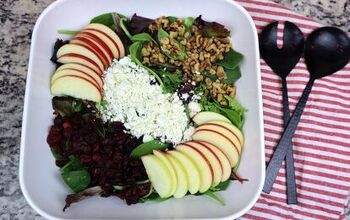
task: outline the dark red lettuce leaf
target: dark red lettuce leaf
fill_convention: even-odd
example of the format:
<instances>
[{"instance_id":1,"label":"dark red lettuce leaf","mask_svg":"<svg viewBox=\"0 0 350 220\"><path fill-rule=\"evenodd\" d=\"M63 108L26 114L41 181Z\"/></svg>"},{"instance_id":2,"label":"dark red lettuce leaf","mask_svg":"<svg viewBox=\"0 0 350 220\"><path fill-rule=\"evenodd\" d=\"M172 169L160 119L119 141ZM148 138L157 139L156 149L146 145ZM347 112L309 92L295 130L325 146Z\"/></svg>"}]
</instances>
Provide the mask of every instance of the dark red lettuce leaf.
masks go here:
<instances>
[{"instance_id":1,"label":"dark red lettuce leaf","mask_svg":"<svg viewBox=\"0 0 350 220\"><path fill-rule=\"evenodd\" d=\"M72 203L76 203L82 200L93 197L94 196L98 195L103 192L102 188L99 186L96 186L89 188L82 191L78 193L68 195L65 200L66 203L64 208L63 209L64 212Z\"/></svg>"},{"instance_id":2,"label":"dark red lettuce leaf","mask_svg":"<svg viewBox=\"0 0 350 220\"><path fill-rule=\"evenodd\" d=\"M156 20L148 18L139 16L135 14L134 14L131 19L129 25L129 32L133 35L140 33L145 32L150 24L151 24Z\"/></svg>"},{"instance_id":3,"label":"dark red lettuce leaf","mask_svg":"<svg viewBox=\"0 0 350 220\"><path fill-rule=\"evenodd\" d=\"M198 27L201 32L203 36L208 37L229 37L230 35L230 31L224 27L225 26L221 24L216 22L208 22L202 19L202 17L201 15L195 19L194 24Z\"/></svg>"},{"instance_id":4,"label":"dark red lettuce leaf","mask_svg":"<svg viewBox=\"0 0 350 220\"><path fill-rule=\"evenodd\" d=\"M57 62L57 51L64 45L69 43L69 41L64 41L60 39L57 39L55 43L52 55L53 56L49 59L54 63L58 65L58 66L61 65L61 64Z\"/></svg>"}]
</instances>

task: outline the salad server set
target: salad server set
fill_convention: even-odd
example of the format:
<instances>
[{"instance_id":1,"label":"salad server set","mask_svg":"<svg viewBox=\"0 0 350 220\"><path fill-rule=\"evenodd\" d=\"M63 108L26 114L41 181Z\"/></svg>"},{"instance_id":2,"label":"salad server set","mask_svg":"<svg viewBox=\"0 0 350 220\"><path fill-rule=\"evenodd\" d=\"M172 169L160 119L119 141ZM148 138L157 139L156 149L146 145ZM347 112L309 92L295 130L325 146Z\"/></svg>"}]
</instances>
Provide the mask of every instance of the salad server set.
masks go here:
<instances>
[{"instance_id":1,"label":"salad server set","mask_svg":"<svg viewBox=\"0 0 350 220\"><path fill-rule=\"evenodd\" d=\"M259 38L261 56L276 74L281 77L282 87L282 93L284 132L281 137L273 155L267 166L265 182L262 192L270 193L275 180L283 160L286 161L287 204L297 204L297 197L293 153L292 139L303 112L315 80L331 75L340 70L349 62L350 56L350 39L344 31L334 27L323 27L313 31L305 41L302 31L292 22L287 21L284 23L283 40L283 45L280 49L277 44L277 38L278 22L273 22L267 25L262 31ZM304 55L306 65L310 74L310 78L293 113L290 117L289 108L288 95L286 78L298 62L302 55Z\"/></svg>"}]
</instances>

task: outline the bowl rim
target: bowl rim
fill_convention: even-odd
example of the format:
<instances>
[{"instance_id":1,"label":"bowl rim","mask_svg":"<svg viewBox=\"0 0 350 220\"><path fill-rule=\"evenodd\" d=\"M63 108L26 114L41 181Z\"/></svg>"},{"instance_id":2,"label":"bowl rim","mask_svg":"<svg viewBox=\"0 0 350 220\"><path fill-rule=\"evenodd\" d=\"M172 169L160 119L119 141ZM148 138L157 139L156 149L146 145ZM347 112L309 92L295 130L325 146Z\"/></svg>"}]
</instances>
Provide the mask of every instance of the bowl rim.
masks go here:
<instances>
[{"instance_id":1,"label":"bowl rim","mask_svg":"<svg viewBox=\"0 0 350 220\"><path fill-rule=\"evenodd\" d=\"M19 181L21 190L24 197L30 206L32 208L39 214L45 218L57 220L62 219L43 210L33 201L28 192L27 187L24 181L24 152L26 140L26 134L28 111L28 105L29 95L32 85L31 83L26 83L24 99L20 145L19 174ZM261 71L259 55L259 46L257 30L254 21L245 8L244 8L234 0L222 0L232 5L242 12L245 16L253 30L254 38L254 42L257 46L255 48L255 53L257 56L256 62L257 72L258 102L259 124L261 125L259 130L260 136L260 140L264 152L265 147L264 144L264 131L262 99ZM35 53L36 43L35 39L37 35L37 30L45 16L58 5L63 4L70 0L56 0L44 9L37 19L33 29L33 33L31 39L31 46L29 56L27 76L26 82L31 82L33 65L33 54ZM237 218L243 215L251 209L261 195L265 177L265 163L259 168L262 176L260 180L258 189L254 196L247 205L238 212L214 219L228 219ZM265 156L263 152L260 156L262 161L265 161ZM186 219L196 219L194 218L183 218ZM207 218L211 220L215 218Z\"/></svg>"}]
</instances>

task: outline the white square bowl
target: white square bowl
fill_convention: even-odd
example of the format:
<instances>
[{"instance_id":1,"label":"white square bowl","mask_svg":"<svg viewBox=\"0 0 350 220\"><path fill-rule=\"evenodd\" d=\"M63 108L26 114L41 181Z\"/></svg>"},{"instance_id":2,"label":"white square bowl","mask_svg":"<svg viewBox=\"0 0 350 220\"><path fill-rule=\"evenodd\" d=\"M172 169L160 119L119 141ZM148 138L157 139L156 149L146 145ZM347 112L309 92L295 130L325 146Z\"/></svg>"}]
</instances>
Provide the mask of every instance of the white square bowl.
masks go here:
<instances>
[{"instance_id":1,"label":"white square bowl","mask_svg":"<svg viewBox=\"0 0 350 220\"><path fill-rule=\"evenodd\" d=\"M42 216L49 219L215 219L233 219L242 215L250 209L259 197L262 187L265 174L261 88L257 33L252 19L243 8L231 0L178 0L174 1L166 0L132 0L128 1L118 0L58 0L51 5L40 15L33 32L25 99L22 129L20 164L20 184L24 195L30 205ZM242 158L238 173L249 181L242 184L235 182L225 191L218 194L225 200L226 205L222 206L208 198L203 196L188 196L183 199L172 199L159 203L152 202L128 206L117 197L102 198L96 197L72 205L66 212L62 212L66 195L71 192L61 179L53 157L46 142L46 137L53 118L51 103L51 96L49 88L50 77L55 67L49 60L51 56L55 40L59 37L57 30L62 28L73 29L80 29L89 22L91 18L102 13L114 11L130 16L134 13L147 17L155 18L164 15L171 15L181 17L203 15L204 20L212 20L223 24L231 30L233 47L245 55L244 61L241 67L243 77L237 82L238 92L238 99L244 107L248 109L244 131L246 139Z\"/></svg>"}]
</instances>

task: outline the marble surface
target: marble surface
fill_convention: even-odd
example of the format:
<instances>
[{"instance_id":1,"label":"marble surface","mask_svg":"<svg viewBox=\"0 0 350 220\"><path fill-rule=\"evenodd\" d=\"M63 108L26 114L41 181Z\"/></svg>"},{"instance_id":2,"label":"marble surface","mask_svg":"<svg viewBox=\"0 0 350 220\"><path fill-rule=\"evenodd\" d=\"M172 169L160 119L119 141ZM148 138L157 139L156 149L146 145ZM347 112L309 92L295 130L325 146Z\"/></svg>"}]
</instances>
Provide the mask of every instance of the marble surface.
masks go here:
<instances>
[{"instance_id":1,"label":"marble surface","mask_svg":"<svg viewBox=\"0 0 350 220\"><path fill-rule=\"evenodd\" d=\"M15 219L43 219L38 215L27 204L21 193L18 181L18 169L20 137L23 101L30 44L30 39L33 27L37 18L43 9L49 5L54 0L1 0L0 3L0 107L0 220ZM313 18L324 24L337 26L345 30L350 34L350 0L273 0L285 5L293 10Z\"/></svg>"}]
</instances>

